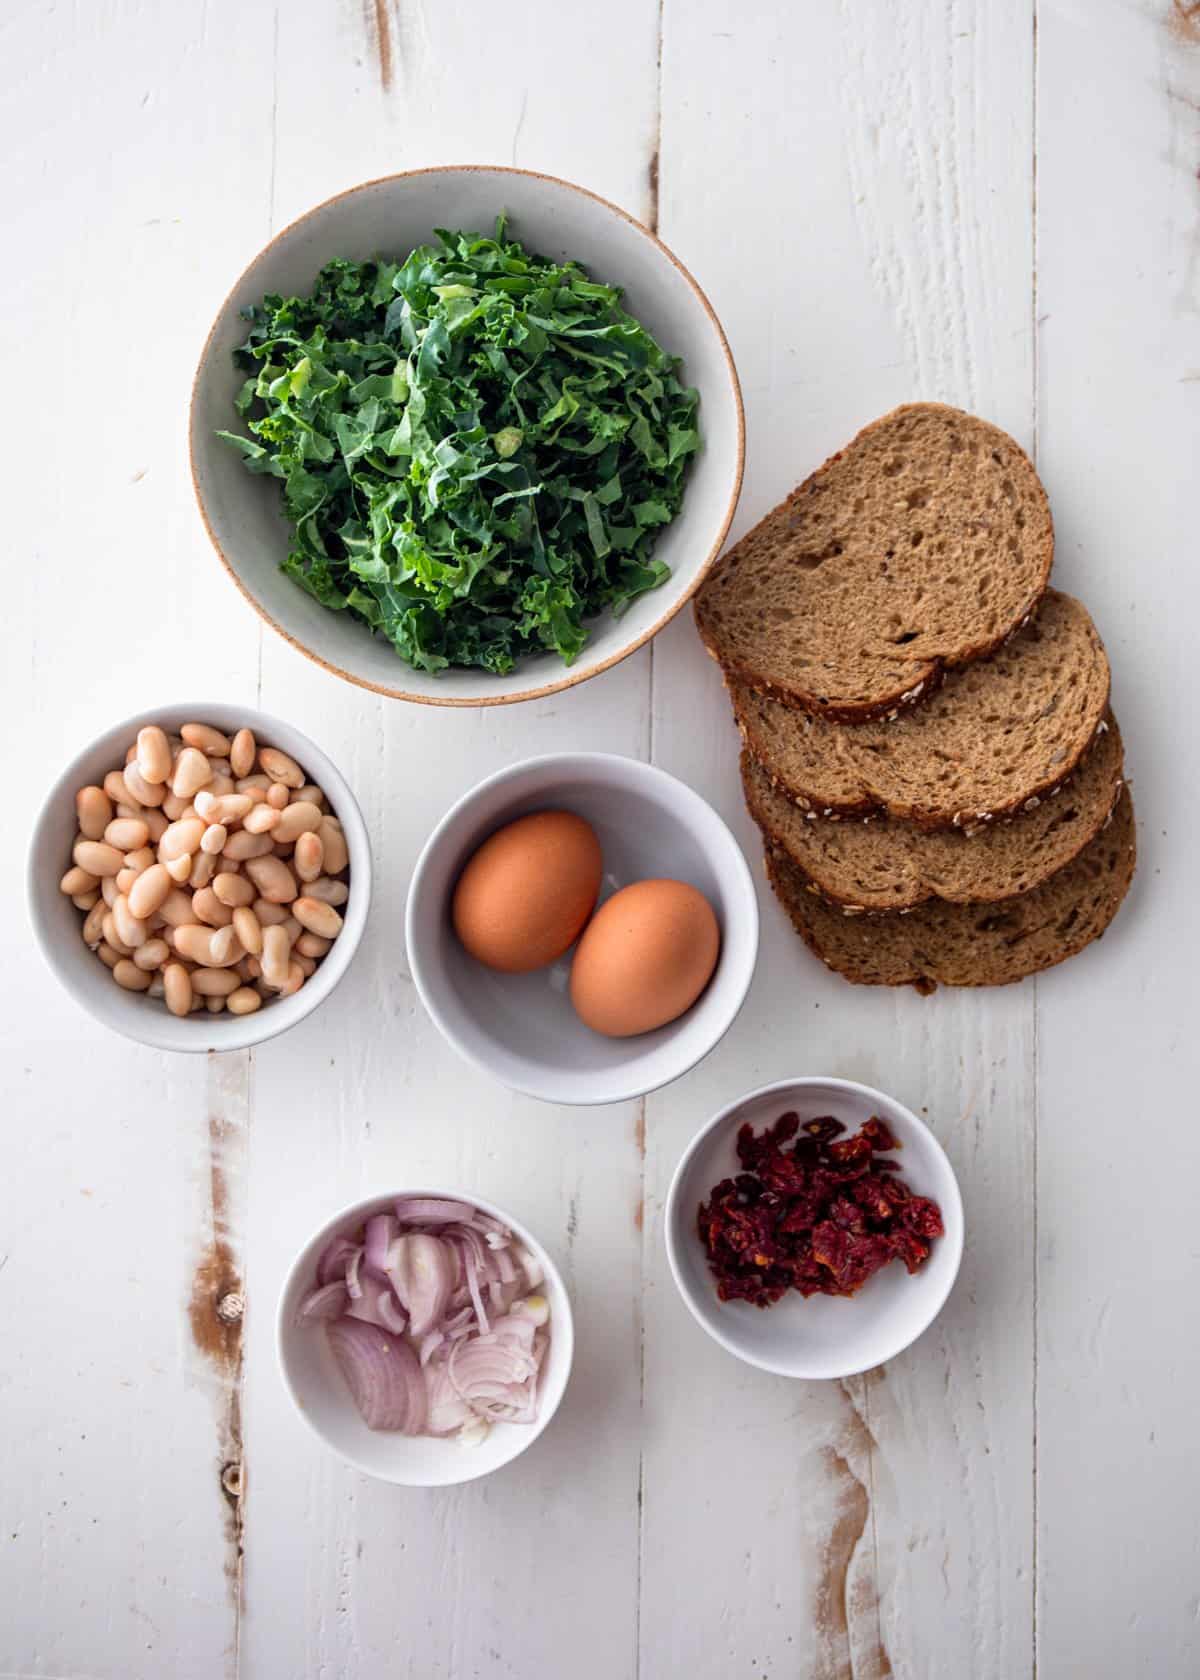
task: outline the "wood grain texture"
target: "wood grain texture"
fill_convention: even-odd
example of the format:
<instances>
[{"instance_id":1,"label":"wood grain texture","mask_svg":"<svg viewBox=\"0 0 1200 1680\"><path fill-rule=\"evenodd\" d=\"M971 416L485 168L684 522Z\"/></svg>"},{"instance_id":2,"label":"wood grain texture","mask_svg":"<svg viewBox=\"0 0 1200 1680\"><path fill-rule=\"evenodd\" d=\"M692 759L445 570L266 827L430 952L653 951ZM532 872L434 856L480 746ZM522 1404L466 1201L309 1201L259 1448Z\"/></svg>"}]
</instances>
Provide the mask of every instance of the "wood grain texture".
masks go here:
<instances>
[{"instance_id":1,"label":"wood grain texture","mask_svg":"<svg viewBox=\"0 0 1200 1680\"><path fill-rule=\"evenodd\" d=\"M792 936L763 883L760 970L737 1029L695 1074L648 1101L647 1408L643 1672L669 1648L686 1668L752 1652L764 1672L822 1677L946 1674L1022 1675L1032 1670L1033 993L872 997L826 974ZM748 472L738 523L744 529L871 416L908 397L937 398L972 408L1031 442L1032 149L997 180L993 110L1028 129L1033 84L1029 21L1003 5L784 14L764 31L731 30L729 8L712 0L673 30L669 0L664 35L663 234L712 286L747 387ZM843 1385L787 1383L737 1367L686 1318L662 1258L659 1215L675 1160L702 1119L742 1090L803 1071L843 1075L885 1088L927 1115L959 1172L972 1238L950 1307L917 1347L872 1376ZM736 736L719 680L688 625L674 625L655 644L654 758L716 803L752 855L758 838L740 803ZM723 258L727 226L740 215L756 228L757 286ZM749 160L718 210L706 167L712 151ZM701 1403L676 1374L702 1360ZM990 92L986 110L973 91L985 64ZM676 1595L681 1578L690 1584L686 1623ZM704 1439L722 1442L697 1475Z\"/></svg>"},{"instance_id":2,"label":"wood grain texture","mask_svg":"<svg viewBox=\"0 0 1200 1680\"><path fill-rule=\"evenodd\" d=\"M898 8L652 0L499 12L462 0L354 0L172 9L120 0L103 12L21 9L7 22L2 127L10 169L5 446L12 479L0 685L14 782L35 797L100 722L189 691L285 712L336 758L363 803L378 871L372 919L353 969L318 1015L254 1054L213 1061L163 1057L107 1036L61 997L24 935L0 979L0 1064L9 1142L0 1202L0 1675L60 1680L275 1680L279 1676L622 1680L859 1680L1111 1675L1188 1680L1198 1669L1194 1292L1192 947L1200 914L1185 884L1199 818L1190 720L1197 682L1189 639L1200 413L1200 54L1188 8L1167 0L917 0ZM332 191L391 169L458 161L509 161L575 178L652 220L698 276L730 333L748 401L743 530L868 418L916 396L971 406L1039 452L1058 527L1057 581L1088 601L1106 638L1142 822L1142 875L1104 945L1044 981L985 996L874 995L828 977L787 932L764 887L760 972L736 1028L700 1069L643 1104L572 1112L513 1098L457 1060L422 1011L407 970L401 922L410 869L429 828L453 799L498 763L563 747L648 755L712 800L753 856L727 707L687 617L638 657L571 693L496 714L406 708L335 683L258 627L208 551L187 484L183 429L194 357L228 283L274 229ZM662 1252L661 1208L679 1152L714 1108L768 1079L818 1070L866 1080L925 1112L960 1173L969 1232L961 1279L940 1321L901 1359L847 1384L793 1384L741 1367L701 1334L676 1296ZM456 1490L416 1492L375 1484L326 1457L287 1404L273 1356L275 1298L293 1252L336 1205L388 1185L475 1187L531 1224L563 1262L576 1304L579 1360L561 1414L532 1453L494 1478ZM25 816L0 827L10 926L19 927ZM1156 1162L1151 1203L1127 1177L1130 1138ZM241 1329L213 1315L237 1283L249 1303Z\"/></svg>"},{"instance_id":3,"label":"wood grain texture","mask_svg":"<svg viewBox=\"0 0 1200 1680\"><path fill-rule=\"evenodd\" d=\"M1200 1668L1194 1397L1200 1378L1194 1299L1198 1274L1194 1187L1200 1175L1200 1137L1190 1118L1197 1073L1192 950L1200 931L1200 910L1190 884L1200 803L1189 719L1200 697L1192 634L1179 615L1195 584L1200 405L1200 50L1167 0L1144 8L1105 7L1102 31L1089 7L1042 0L1038 36L1038 289L1041 458L1056 511L1064 586L1086 593L1113 660L1115 696L1138 800L1140 868L1128 906L1099 949L1039 985L1038 1360L1039 1671L1185 1676ZM1149 1185L1135 1164L1150 1159Z\"/></svg>"}]
</instances>

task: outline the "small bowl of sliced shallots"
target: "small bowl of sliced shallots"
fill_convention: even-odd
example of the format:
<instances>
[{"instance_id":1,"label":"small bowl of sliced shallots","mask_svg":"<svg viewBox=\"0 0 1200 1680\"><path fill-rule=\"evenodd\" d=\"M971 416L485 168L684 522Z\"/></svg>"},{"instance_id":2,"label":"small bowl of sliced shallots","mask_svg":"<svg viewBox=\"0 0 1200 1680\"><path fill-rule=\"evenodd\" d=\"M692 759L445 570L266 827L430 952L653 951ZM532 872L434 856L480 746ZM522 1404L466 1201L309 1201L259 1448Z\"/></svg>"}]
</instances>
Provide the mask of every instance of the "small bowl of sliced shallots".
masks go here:
<instances>
[{"instance_id":1,"label":"small bowl of sliced shallots","mask_svg":"<svg viewBox=\"0 0 1200 1680\"><path fill-rule=\"evenodd\" d=\"M278 1308L277 1350L284 1383L304 1420L327 1446L354 1466L380 1479L410 1487L463 1483L496 1470L523 1452L545 1429L563 1396L573 1359L573 1328L570 1302L560 1274L541 1244L511 1216L486 1201L452 1191L420 1190L382 1195L352 1205L330 1219L306 1246L288 1272Z\"/></svg>"}]
</instances>

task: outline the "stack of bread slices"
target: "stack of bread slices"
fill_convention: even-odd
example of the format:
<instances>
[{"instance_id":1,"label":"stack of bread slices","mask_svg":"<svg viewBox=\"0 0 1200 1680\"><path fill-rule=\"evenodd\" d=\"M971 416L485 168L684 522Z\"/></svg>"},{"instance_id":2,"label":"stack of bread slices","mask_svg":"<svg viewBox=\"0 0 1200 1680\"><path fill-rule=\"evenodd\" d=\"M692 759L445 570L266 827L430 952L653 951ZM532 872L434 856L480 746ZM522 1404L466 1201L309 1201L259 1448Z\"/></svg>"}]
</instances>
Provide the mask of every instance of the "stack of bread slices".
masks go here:
<instances>
[{"instance_id":1,"label":"stack of bread slices","mask_svg":"<svg viewBox=\"0 0 1200 1680\"><path fill-rule=\"evenodd\" d=\"M718 565L697 596L696 619L705 644L722 668L743 743L741 770L747 804L765 839L767 877L798 933L830 968L858 983L984 986L1017 980L1076 954L1105 931L1127 891L1135 864L1135 829L1119 731L1109 708L1110 666L1085 606L1048 586L1054 531L1045 491L1031 462L1007 433L951 407L914 403L871 424L753 529Z\"/></svg>"}]
</instances>

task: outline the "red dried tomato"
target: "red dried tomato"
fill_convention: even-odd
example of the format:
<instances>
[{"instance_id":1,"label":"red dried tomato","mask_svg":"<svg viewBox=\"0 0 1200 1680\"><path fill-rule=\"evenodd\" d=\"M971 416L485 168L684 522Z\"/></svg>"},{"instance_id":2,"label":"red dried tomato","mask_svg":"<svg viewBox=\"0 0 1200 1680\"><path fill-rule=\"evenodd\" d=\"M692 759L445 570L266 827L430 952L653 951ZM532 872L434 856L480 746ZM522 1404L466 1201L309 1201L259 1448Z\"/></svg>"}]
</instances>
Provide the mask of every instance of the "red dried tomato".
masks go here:
<instances>
[{"instance_id":1,"label":"red dried tomato","mask_svg":"<svg viewBox=\"0 0 1200 1680\"><path fill-rule=\"evenodd\" d=\"M883 1120L873 1116L852 1136L844 1137L845 1125L831 1116L800 1123L798 1115L789 1111L757 1136L747 1123L738 1131L737 1152L743 1171L718 1183L698 1212L698 1229L722 1300L744 1299L765 1308L793 1288L806 1297L816 1293L850 1297L894 1258L914 1273L928 1256L932 1240L944 1234L941 1212L934 1200L914 1195L898 1175L898 1163L878 1157L900 1146Z\"/></svg>"}]
</instances>

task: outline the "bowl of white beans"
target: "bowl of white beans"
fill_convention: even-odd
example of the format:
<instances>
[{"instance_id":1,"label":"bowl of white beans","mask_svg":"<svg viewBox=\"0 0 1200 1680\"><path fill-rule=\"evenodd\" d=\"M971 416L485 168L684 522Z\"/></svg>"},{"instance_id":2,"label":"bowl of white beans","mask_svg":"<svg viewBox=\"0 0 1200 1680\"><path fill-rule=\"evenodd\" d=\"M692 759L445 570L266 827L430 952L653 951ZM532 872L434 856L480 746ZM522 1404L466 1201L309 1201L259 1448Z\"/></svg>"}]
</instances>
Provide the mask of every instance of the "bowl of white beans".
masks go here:
<instances>
[{"instance_id":1,"label":"bowl of white beans","mask_svg":"<svg viewBox=\"0 0 1200 1680\"><path fill-rule=\"evenodd\" d=\"M51 969L76 1000L104 1025L157 1049L191 1052L230 1051L262 1042L298 1024L326 998L349 966L365 925L371 893L371 859L364 820L348 784L325 754L294 726L247 707L207 702L159 707L111 727L62 771L46 798L34 832L28 867L28 893L33 930Z\"/></svg>"}]
</instances>

